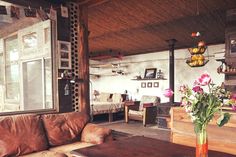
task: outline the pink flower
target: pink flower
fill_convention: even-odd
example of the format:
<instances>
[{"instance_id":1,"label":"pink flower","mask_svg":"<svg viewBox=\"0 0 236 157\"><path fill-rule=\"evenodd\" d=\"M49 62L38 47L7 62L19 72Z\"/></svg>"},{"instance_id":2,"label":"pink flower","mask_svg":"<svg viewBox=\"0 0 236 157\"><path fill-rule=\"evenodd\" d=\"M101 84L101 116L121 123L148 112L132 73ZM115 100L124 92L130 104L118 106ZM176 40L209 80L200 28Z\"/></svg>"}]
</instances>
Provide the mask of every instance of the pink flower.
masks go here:
<instances>
[{"instance_id":1,"label":"pink flower","mask_svg":"<svg viewBox=\"0 0 236 157\"><path fill-rule=\"evenodd\" d=\"M195 88L194 86L192 90L197 93L203 93L203 89L199 86L195 86Z\"/></svg>"},{"instance_id":2,"label":"pink flower","mask_svg":"<svg viewBox=\"0 0 236 157\"><path fill-rule=\"evenodd\" d=\"M231 95L231 99L232 99L236 100L236 93L235 93Z\"/></svg>"},{"instance_id":3,"label":"pink flower","mask_svg":"<svg viewBox=\"0 0 236 157\"><path fill-rule=\"evenodd\" d=\"M234 105L232 105L232 110L235 111L236 111L236 106Z\"/></svg>"},{"instance_id":4,"label":"pink flower","mask_svg":"<svg viewBox=\"0 0 236 157\"><path fill-rule=\"evenodd\" d=\"M196 84L199 85L203 86L208 85L211 81L211 76L210 78L209 74L205 73L203 74L202 74L200 78L199 78L194 82L195 86Z\"/></svg>"},{"instance_id":5,"label":"pink flower","mask_svg":"<svg viewBox=\"0 0 236 157\"><path fill-rule=\"evenodd\" d=\"M186 98L182 98L181 102L181 106L185 106L188 105L188 100L187 102Z\"/></svg>"},{"instance_id":6,"label":"pink flower","mask_svg":"<svg viewBox=\"0 0 236 157\"><path fill-rule=\"evenodd\" d=\"M186 85L182 85L181 87L180 85L179 91L184 94L187 92L188 88Z\"/></svg>"},{"instance_id":7,"label":"pink flower","mask_svg":"<svg viewBox=\"0 0 236 157\"><path fill-rule=\"evenodd\" d=\"M170 89L166 89L164 92L164 96L169 98L173 96L174 92Z\"/></svg>"}]
</instances>

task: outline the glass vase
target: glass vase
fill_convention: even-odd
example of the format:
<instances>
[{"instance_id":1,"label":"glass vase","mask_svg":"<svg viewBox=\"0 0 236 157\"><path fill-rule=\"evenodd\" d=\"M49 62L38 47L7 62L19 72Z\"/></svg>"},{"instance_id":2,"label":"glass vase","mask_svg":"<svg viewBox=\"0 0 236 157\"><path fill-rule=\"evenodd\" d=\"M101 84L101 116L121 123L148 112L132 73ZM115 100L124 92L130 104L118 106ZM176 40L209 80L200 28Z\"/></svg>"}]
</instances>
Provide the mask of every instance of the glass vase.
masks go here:
<instances>
[{"instance_id":1,"label":"glass vase","mask_svg":"<svg viewBox=\"0 0 236 157\"><path fill-rule=\"evenodd\" d=\"M196 157L208 157L208 142L207 131L207 127L205 126L203 126L199 133L196 133Z\"/></svg>"}]
</instances>

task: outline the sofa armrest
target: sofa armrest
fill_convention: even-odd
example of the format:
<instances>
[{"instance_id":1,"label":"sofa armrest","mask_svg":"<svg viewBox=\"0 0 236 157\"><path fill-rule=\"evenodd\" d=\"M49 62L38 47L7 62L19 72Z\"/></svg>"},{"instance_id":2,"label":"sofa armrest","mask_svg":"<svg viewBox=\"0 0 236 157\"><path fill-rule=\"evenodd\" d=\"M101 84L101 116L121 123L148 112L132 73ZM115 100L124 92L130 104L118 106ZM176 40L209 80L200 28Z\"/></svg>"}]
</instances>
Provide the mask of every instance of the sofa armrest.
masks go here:
<instances>
[{"instance_id":1,"label":"sofa armrest","mask_svg":"<svg viewBox=\"0 0 236 157\"><path fill-rule=\"evenodd\" d=\"M100 144L108 141L112 141L113 140L112 133L111 129L102 127L95 124L89 123L88 123L82 131L81 137L81 141L95 144Z\"/></svg>"},{"instance_id":2,"label":"sofa armrest","mask_svg":"<svg viewBox=\"0 0 236 157\"><path fill-rule=\"evenodd\" d=\"M131 104L126 105L126 103L124 103L125 107L125 110L128 110L126 111L130 110L134 110L138 111L139 109L140 101L133 101L135 102L131 102L133 103Z\"/></svg>"}]
</instances>

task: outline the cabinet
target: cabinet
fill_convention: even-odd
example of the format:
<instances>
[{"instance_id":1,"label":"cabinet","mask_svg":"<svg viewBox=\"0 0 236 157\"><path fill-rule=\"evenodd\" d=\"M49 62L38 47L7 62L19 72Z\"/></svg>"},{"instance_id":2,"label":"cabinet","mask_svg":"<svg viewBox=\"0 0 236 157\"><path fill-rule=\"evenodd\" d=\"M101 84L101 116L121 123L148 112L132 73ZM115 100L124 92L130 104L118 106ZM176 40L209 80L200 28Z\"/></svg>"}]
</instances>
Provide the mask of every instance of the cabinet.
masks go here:
<instances>
[{"instance_id":1,"label":"cabinet","mask_svg":"<svg viewBox=\"0 0 236 157\"><path fill-rule=\"evenodd\" d=\"M232 28L234 29L230 29L226 30L226 36L225 34L226 42L226 50L225 59L226 63L232 66L236 66L236 28Z\"/></svg>"},{"instance_id":2,"label":"cabinet","mask_svg":"<svg viewBox=\"0 0 236 157\"><path fill-rule=\"evenodd\" d=\"M220 60L222 61L222 65L225 65L225 68L220 68L220 67L216 70L220 73L223 73L225 76L225 83L224 81L225 87L226 89L232 91L232 92L236 92L236 9L230 9L232 10L228 10L226 14L226 22L227 22L226 26L225 37L226 49L225 56L225 60Z\"/></svg>"},{"instance_id":3,"label":"cabinet","mask_svg":"<svg viewBox=\"0 0 236 157\"><path fill-rule=\"evenodd\" d=\"M228 10L226 14L227 25L225 33L226 45L226 52L225 57L226 63L231 65L236 66L236 9L230 9L232 10Z\"/></svg>"},{"instance_id":4,"label":"cabinet","mask_svg":"<svg viewBox=\"0 0 236 157\"><path fill-rule=\"evenodd\" d=\"M159 128L170 129L170 108L173 106L169 103L160 103L162 104L158 104L157 107L157 115L156 119L157 125Z\"/></svg>"},{"instance_id":5,"label":"cabinet","mask_svg":"<svg viewBox=\"0 0 236 157\"><path fill-rule=\"evenodd\" d=\"M68 79L58 79L58 85L59 97L58 95L59 99L59 112L71 112L72 110L72 102L71 87ZM65 88L67 84L69 89L65 89ZM68 90L68 94L67 91L64 90Z\"/></svg>"},{"instance_id":6,"label":"cabinet","mask_svg":"<svg viewBox=\"0 0 236 157\"><path fill-rule=\"evenodd\" d=\"M217 72L220 74L224 74L225 75L225 79L224 84L226 89L230 91L235 92L236 90L236 65L228 63L226 59L218 59L215 61L220 61L222 64L217 68Z\"/></svg>"}]
</instances>

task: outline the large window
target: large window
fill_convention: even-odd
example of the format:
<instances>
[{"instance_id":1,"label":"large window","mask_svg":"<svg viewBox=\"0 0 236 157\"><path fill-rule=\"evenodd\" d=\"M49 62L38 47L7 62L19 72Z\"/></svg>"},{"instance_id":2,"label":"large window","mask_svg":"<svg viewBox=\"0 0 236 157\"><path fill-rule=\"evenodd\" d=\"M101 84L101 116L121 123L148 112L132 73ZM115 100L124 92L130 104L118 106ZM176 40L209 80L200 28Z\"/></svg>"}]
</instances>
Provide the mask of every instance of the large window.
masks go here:
<instances>
[{"instance_id":1,"label":"large window","mask_svg":"<svg viewBox=\"0 0 236 157\"><path fill-rule=\"evenodd\" d=\"M51 109L53 108L53 97L52 92L53 88L52 61L52 55L51 48L52 50L51 29L51 23L48 19L48 21L41 22L37 21L36 23L26 27L19 29L15 32L2 36L0 36L0 112L32 111L36 110Z\"/></svg>"}]
</instances>

